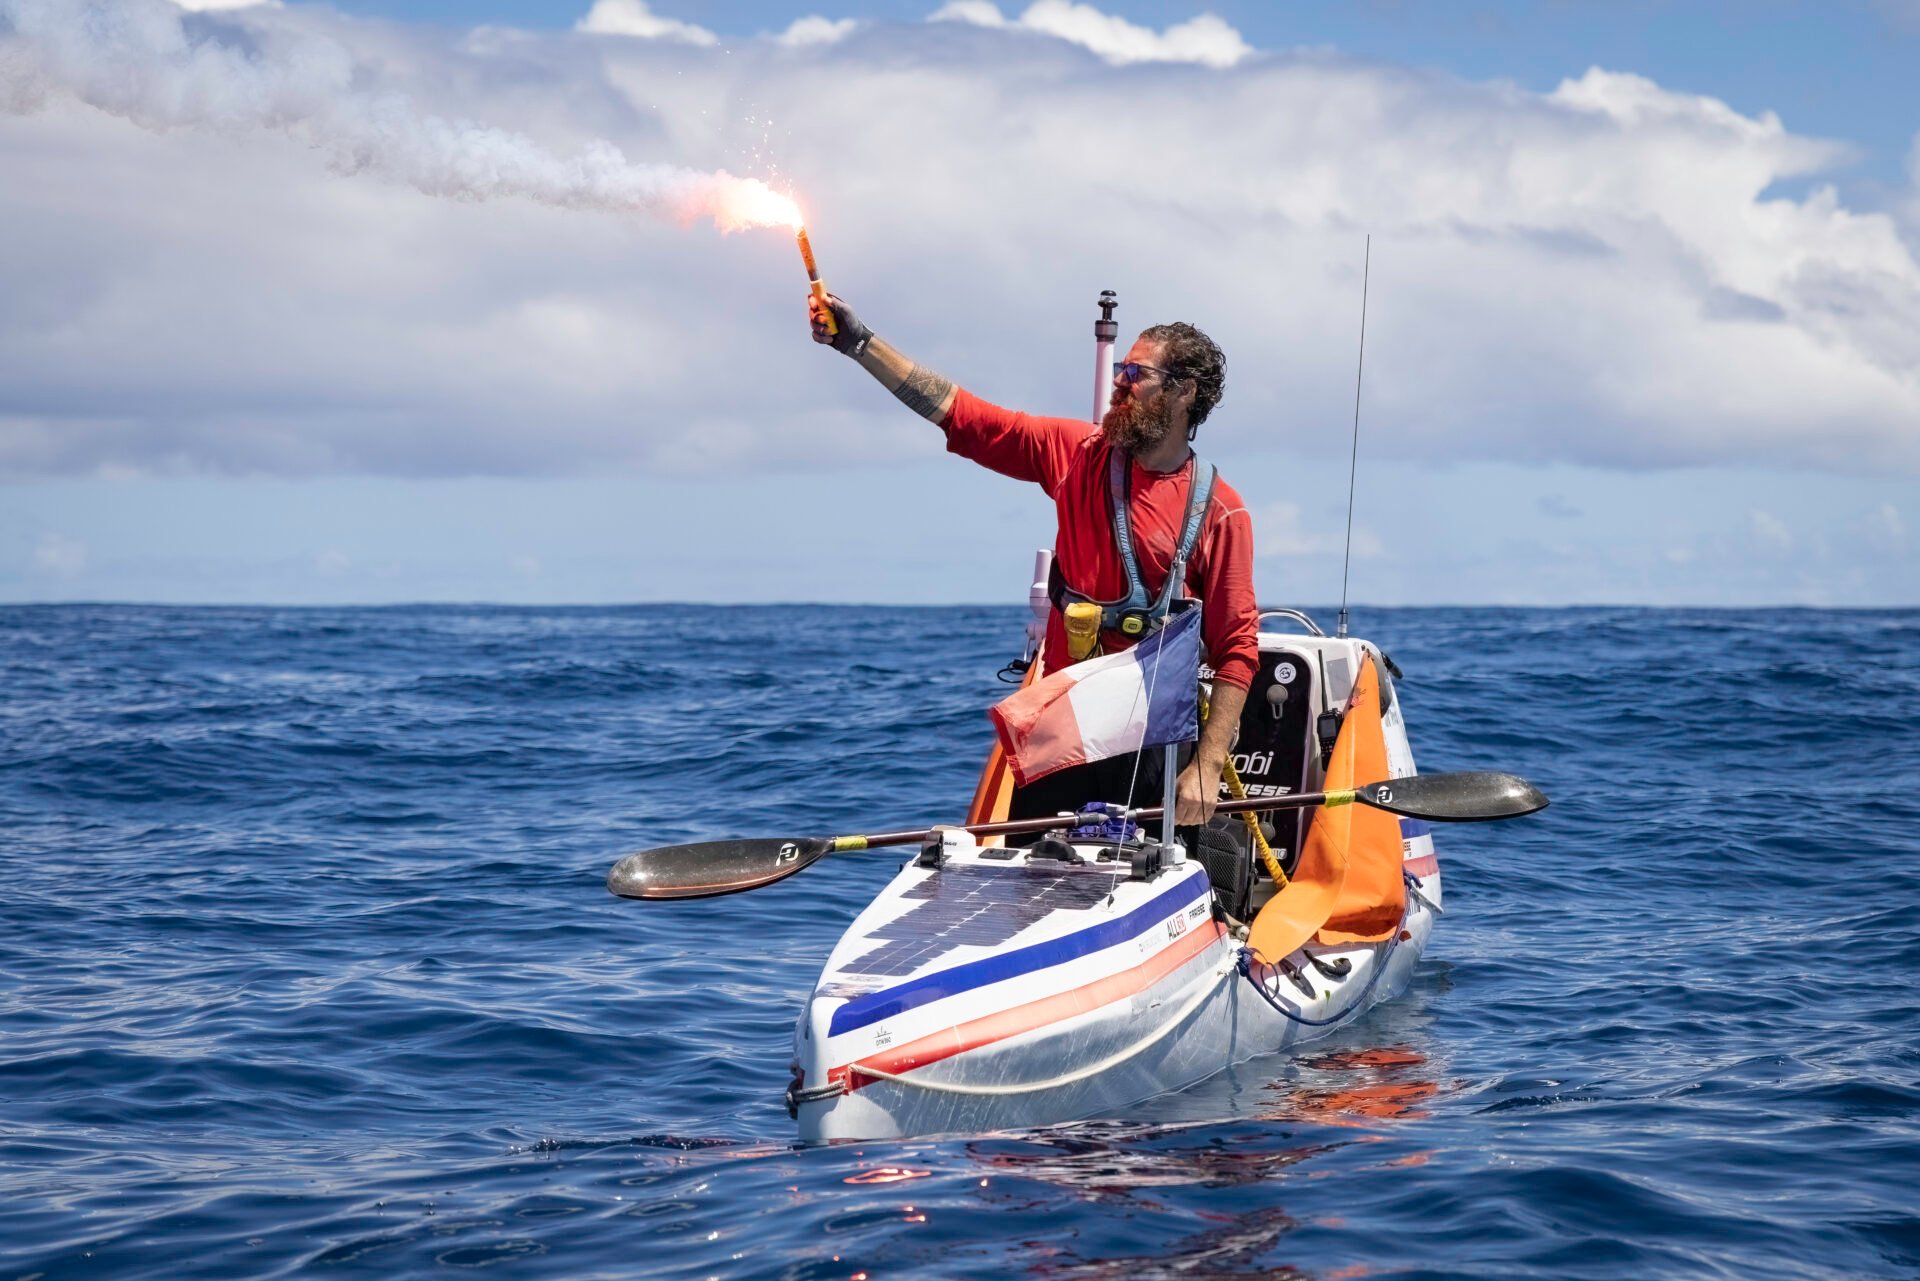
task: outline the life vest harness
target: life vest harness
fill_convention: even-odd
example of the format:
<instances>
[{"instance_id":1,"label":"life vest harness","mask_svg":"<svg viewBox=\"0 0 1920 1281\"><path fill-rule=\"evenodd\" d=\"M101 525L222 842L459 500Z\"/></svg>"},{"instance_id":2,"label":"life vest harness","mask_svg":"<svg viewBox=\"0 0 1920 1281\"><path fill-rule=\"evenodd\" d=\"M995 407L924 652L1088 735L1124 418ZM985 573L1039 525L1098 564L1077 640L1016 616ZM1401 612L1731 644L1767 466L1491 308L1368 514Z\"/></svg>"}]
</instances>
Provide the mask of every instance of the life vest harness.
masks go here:
<instances>
[{"instance_id":1,"label":"life vest harness","mask_svg":"<svg viewBox=\"0 0 1920 1281\"><path fill-rule=\"evenodd\" d=\"M1108 471L1110 510L1115 542L1127 579L1127 595L1114 601L1100 601L1068 585L1056 559L1049 573L1048 593L1054 608L1066 616L1069 605L1085 603L1100 607L1100 630L1118 632L1136 641L1167 621L1170 603L1181 586L1204 524L1216 480L1216 468L1195 453L1185 518L1165 583L1156 596L1149 596L1139 567L1129 513L1131 482L1130 456L1118 449L1110 449Z\"/></svg>"}]
</instances>

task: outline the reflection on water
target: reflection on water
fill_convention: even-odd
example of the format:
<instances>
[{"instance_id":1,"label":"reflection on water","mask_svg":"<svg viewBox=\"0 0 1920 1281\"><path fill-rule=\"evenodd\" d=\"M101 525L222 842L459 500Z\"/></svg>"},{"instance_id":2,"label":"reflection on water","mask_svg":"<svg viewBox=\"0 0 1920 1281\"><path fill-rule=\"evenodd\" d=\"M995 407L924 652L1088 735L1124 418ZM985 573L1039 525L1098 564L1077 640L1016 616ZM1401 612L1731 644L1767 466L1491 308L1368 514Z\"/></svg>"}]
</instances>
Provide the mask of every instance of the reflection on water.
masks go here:
<instances>
[{"instance_id":1,"label":"reflection on water","mask_svg":"<svg viewBox=\"0 0 1920 1281\"><path fill-rule=\"evenodd\" d=\"M844 1178L842 1182L851 1185L868 1185L898 1183L932 1176L932 1170L890 1166L879 1166Z\"/></svg>"},{"instance_id":2,"label":"reflection on water","mask_svg":"<svg viewBox=\"0 0 1920 1281\"><path fill-rule=\"evenodd\" d=\"M1299 1225L1283 1209L1271 1208L1244 1215L1231 1223L1196 1233L1148 1256L1110 1258L1094 1261L1041 1264L1033 1269L1034 1276L1099 1281L1150 1281L1155 1278L1266 1278L1281 1281L1303 1280L1311 1275L1295 1267L1261 1260Z\"/></svg>"},{"instance_id":3,"label":"reflection on water","mask_svg":"<svg viewBox=\"0 0 1920 1281\"><path fill-rule=\"evenodd\" d=\"M1440 1091L1425 1054L1407 1044L1334 1049L1292 1061L1288 1078L1263 1085L1258 1109L1227 1121L1162 1124L1092 1121L967 1142L966 1153L995 1178L1013 1177L1046 1183L1084 1201L1131 1204L1137 1214L1187 1213L1213 1225L1171 1242L1156 1242L1151 1254L1121 1254L1098 1258L1073 1257L1074 1250L1049 1249L1031 1271L1048 1278L1293 1277L1307 1274L1269 1255L1302 1225L1281 1200L1297 1166L1309 1177L1333 1177L1358 1168L1380 1168L1380 1161L1333 1162L1337 1154L1383 1138L1382 1129L1421 1118ZM1419 1151L1392 1156L1388 1166L1420 1166L1433 1154Z\"/></svg>"},{"instance_id":4,"label":"reflection on water","mask_svg":"<svg viewBox=\"0 0 1920 1281\"><path fill-rule=\"evenodd\" d=\"M1323 1124L1361 1126L1373 1121L1422 1119L1429 1114L1422 1106L1439 1094L1439 1084L1425 1075L1426 1056L1408 1046L1338 1050L1300 1060L1301 1066L1313 1072L1332 1075L1348 1074L1350 1078L1330 1087L1303 1088L1297 1084L1272 1083L1266 1088L1276 1096L1274 1108L1266 1114L1274 1119L1309 1119Z\"/></svg>"},{"instance_id":5,"label":"reflection on water","mask_svg":"<svg viewBox=\"0 0 1920 1281\"><path fill-rule=\"evenodd\" d=\"M968 1145L969 1152L995 1173L1036 1179L1076 1191L1089 1197L1122 1196L1146 1189L1175 1186L1223 1187L1257 1182L1286 1167L1331 1149L1329 1145L1261 1147L1257 1133L1223 1138L1219 1126L1167 1126L1106 1122L1090 1122L1012 1138L976 1141ZM1202 1131L1206 1137L1192 1144L1182 1143L1182 1137Z\"/></svg>"}]
</instances>

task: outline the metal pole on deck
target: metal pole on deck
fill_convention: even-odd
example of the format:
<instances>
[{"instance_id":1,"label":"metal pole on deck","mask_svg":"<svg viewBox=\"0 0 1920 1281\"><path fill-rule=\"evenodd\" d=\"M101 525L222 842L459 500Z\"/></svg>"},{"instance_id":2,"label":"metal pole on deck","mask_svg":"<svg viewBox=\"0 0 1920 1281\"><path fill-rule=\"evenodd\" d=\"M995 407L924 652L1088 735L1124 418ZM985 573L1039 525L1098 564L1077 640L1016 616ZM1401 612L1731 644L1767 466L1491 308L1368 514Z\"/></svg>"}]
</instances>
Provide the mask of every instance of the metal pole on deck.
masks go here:
<instances>
[{"instance_id":1,"label":"metal pole on deck","mask_svg":"<svg viewBox=\"0 0 1920 1281\"><path fill-rule=\"evenodd\" d=\"M1113 315L1117 307L1117 296L1114 290L1102 290L1097 303L1101 313L1094 326L1096 352L1093 411L1092 421L1097 425L1103 421L1109 406L1113 381L1112 355L1119 330ZM1178 744L1169 744L1164 748L1162 805L1165 812L1161 825L1161 839L1165 859L1176 863L1184 860L1184 848L1178 843L1173 817L1176 811L1178 771ZM1171 568L1174 574L1183 576L1183 567L1177 565Z\"/></svg>"},{"instance_id":2,"label":"metal pole on deck","mask_svg":"<svg viewBox=\"0 0 1920 1281\"><path fill-rule=\"evenodd\" d=\"M1161 824L1163 854L1167 861L1177 863L1184 861L1184 849L1177 839L1177 829L1174 822L1177 806L1178 744L1167 744L1164 749L1164 779L1162 803L1163 813Z\"/></svg>"},{"instance_id":3,"label":"metal pole on deck","mask_svg":"<svg viewBox=\"0 0 1920 1281\"><path fill-rule=\"evenodd\" d=\"M1163 856L1167 862L1177 864L1185 861L1186 851L1178 840L1175 819L1177 811L1178 743L1169 743L1164 747L1161 833ZM1175 583L1184 583L1186 565L1177 559L1169 569ZM1170 624L1173 601L1169 600L1167 617L1162 626ZM1188 607L1197 611L1204 608L1203 602L1194 601ZM1195 750L1197 759L1197 740Z\"/></svg>"}]
</instances>

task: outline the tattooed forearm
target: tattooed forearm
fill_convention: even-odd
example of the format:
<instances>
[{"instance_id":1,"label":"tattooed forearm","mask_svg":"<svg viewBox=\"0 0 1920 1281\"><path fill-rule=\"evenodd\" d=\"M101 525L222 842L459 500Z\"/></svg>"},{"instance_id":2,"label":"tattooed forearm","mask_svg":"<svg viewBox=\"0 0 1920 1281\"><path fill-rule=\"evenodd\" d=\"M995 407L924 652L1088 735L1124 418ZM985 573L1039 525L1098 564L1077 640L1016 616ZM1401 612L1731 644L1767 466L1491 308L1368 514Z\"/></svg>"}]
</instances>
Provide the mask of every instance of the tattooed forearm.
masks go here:
<instances>
[{"instance_id":1,"label":"tattooed forearm","mask_svg":"<svg viewBox=\"0 0 1920 1281\"><path fill-rule=\"evenodd\" d=\"M955 395L955 385L947 379L915 363L893 392L897 398L916 413L931 421L937 422Z\"/></svg>"},{"instance_id":2,"label":"tattooed forearm","mask_svg":"<svg viewBox=\"0 0 1920 1281\"><path fill-rule=\"evenodd\" d=\"M913 411L938 426L957 395L957 389L951 381L918 364L883 339L875 336L857 360L866 371Z\"/></svg>"}]
</instances>

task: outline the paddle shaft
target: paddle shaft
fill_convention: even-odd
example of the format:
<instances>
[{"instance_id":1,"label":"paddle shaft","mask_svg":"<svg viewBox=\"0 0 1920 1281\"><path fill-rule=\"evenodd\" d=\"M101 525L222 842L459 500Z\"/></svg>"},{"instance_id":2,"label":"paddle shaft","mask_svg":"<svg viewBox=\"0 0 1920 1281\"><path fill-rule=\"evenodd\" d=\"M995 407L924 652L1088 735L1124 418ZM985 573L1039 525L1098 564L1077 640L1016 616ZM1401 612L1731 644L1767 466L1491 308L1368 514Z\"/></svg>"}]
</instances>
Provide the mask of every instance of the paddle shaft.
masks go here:
<instances>
[{"instance_id":1,"label":"paddle shaft","mask_svg":"<svg viewBox=\"0 0 1920 1281\"><path fill-rule=\"evenodd\" d=\"M609 873L608 888L625 898L658 899L705 897L752 889L784 879L830 853L918 843L935 838L942 830L965 830L979 837L1041 832L1071 824L1077 815L1053 815L1038 818L839 837L734 839L657 848L626 855ZM1215 811L1228 814L1358 804L1418 820L1445 822L1490 821L1534 812L1548 805L1547 797L1522 778L1510 774L1469 772L1384 780L1349 789L1332 789L1281 796L1236 798L1218 803ZM1125 818L1140 820L1162 819L1164 807L1148 807L1126 811ZM1085 812L1109 819L1113 812L1105 806Z\"/></svg>"},{"instance_id":2,"label":"paddle shaft","mask_svg":"<svg viewBox=\"0 0 1920 1281\"><path fill-rule=\"evenodd\" d=\"M1232 814L1307 807L1328 804L1369 803L1353 790L1298 793L1280 797L1253 797L1224 800L1217 805L1215 812ZM909 831L829 838L835 851L855 850L917 843L932 839L942 828L928 828ZM983 824L949 825L948 830L960 827L978 837L1032 833L1056 829L1069 820L1060 815ZM1164 807L1157 806L1126 811L1125 817L1132 820L1154 820L1164 817Z\"/></svg>"}]
</instances>

